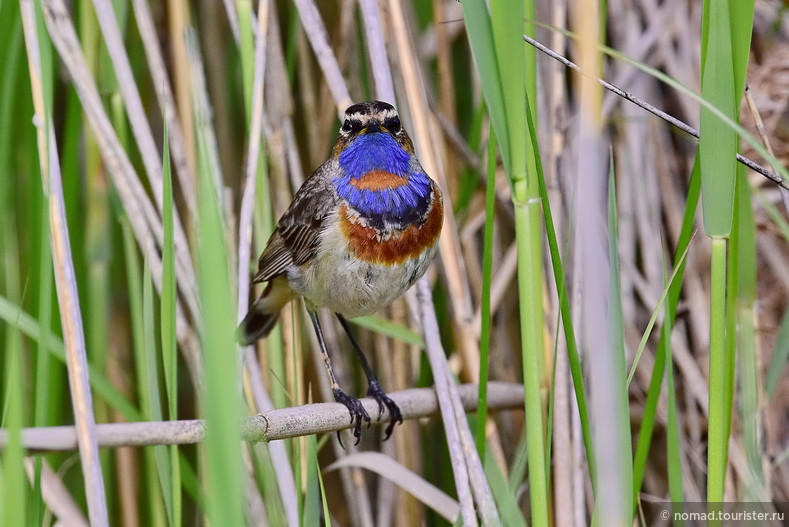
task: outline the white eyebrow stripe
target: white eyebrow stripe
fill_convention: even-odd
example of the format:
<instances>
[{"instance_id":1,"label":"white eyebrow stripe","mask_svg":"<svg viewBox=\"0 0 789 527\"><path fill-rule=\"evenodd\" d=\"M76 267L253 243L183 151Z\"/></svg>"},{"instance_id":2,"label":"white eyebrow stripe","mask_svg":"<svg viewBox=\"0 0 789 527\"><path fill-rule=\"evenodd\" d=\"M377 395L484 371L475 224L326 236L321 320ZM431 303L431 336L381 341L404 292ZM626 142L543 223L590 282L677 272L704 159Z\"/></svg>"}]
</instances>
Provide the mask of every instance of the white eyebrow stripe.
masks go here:
<instances>
[{"instance_id":1,"label":"white eyebrow stripe","mask_svg":"<svg viewBox=\"0 0 789 527\"><path fill-rule=\"evenodd\" d=\"M398 114L396 110L392 108L386 108L372 115L368 113L360 111L356 111L352 113L346 113L345 118L349 120L364 124L371 119L376 119L382 122L385 120L398 117Z\"/></svg>"},{"instance_id":2,"label":"white eyebrow stripe","mask_svg":"<svg viewBox=\"0 0 789 527\"><path fill-rule=\"evenodd\" d=\"M357 112L350 114L346 114L346 119L362 122L364 114Z\"/></svg>"}]
</instances>

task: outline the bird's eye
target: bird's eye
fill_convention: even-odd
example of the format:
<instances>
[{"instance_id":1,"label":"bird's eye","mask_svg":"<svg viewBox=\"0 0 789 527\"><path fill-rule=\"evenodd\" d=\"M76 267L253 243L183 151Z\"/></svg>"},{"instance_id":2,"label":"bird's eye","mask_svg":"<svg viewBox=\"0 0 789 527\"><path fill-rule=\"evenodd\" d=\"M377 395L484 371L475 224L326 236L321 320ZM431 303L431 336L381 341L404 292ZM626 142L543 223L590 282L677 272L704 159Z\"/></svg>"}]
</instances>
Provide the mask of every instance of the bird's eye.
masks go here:
<instances>
[{"instance_id":1,"label":"bird's eye","mask_svg":"<svg viewBox=\"0 0 789 527\"><path fill-rule=\"evenodd\" d=\"M388 128L391 133L395 134L399 132L401 128L401 124L399 118L400 117L394 117L390 119L389 119L386 127Z\"/></svg>"},{"instance_id":2,"label":"bird's eye","mask_svg":"<svg viewBox=\"0 0 789 527\"><path fill-rule=\"evenodd\" d=\"M350 132L352 128L351 124L349 119L346 119L343 124L342 126L342 130L345 132Z\"/></svg>"}]
</instances>

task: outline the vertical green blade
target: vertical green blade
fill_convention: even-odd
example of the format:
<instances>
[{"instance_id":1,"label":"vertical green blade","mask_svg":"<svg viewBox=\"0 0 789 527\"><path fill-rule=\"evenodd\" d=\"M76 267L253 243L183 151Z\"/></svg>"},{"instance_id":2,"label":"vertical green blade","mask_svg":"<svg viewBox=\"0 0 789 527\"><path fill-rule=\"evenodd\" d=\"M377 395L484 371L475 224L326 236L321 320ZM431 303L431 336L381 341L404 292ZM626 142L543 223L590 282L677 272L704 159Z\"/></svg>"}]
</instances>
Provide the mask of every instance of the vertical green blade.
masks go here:
<instances>
[{"instance_id":1,"label":"vertical green blade","mask_svg":"<svg viewBox=\"0 0 789 527\"><path fill-rule=\"evenodd\" d=\"M700 118L700 146L704 228L708 235L718 237L728 237L731 231L734 199L736 166L737 136L736 131L724 125L706 108L702 108ZM702 74L702 97L732 119L736 119L734 75L728 1L708 0L705 5L709 13L709 41Z\"/></svg>"}]
</instances>

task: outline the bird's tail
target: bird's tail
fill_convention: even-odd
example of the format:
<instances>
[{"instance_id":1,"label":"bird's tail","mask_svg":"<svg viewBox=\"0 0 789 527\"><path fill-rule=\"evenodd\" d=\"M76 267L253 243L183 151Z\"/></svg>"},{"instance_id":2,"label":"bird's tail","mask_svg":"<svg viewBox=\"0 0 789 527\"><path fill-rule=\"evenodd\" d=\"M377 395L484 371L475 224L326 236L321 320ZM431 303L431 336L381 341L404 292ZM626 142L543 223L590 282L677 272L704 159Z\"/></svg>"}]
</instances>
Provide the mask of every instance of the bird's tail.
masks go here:
<instances>
[{"instance_id":1,"label":"bird's tail","mask_svg":"<svg viewBox=\"0 0 789 527\"><path fill-rule=\"evenodd\" d=\"M248 313L237 329L237 340L242 345L247 346L268 335L278 320L281 309L292 298L292 292L285 276L279 276L269 282L267 287L251 307Z\"/></svg>"}]
</instances>

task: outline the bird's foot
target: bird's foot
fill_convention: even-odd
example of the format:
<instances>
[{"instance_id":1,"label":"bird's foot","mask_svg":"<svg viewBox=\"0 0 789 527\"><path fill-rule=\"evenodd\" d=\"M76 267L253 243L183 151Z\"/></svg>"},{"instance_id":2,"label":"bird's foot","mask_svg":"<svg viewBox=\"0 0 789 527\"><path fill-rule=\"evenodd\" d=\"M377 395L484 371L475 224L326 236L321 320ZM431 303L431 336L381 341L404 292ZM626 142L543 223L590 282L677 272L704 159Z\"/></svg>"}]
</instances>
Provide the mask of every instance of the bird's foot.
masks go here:
<instances>
[{"instance_id":1,"label":"bird's foot","mask_svg":"<svg viewBox=\"0 0 789 527\"><path fill-rule=\"evenodd\" d=\"M367 395L374 398L378 402L379 408L379 420L382 415L384 407L385 405L390 415L390 421L385 430L385 434L384 441L390 437L394 427L398 422L402 424L403 418L400 409L388 395L382 390L377 382L373 381L368 385Z\"/></svg>"},{"instance_id":2,"label":"bird's foot","mask_svg":"<svg viewBox=\"0 0 789 527\"><path fill-rule=\"evenodd\" d=\"M355 445L358 445L361 437L361 431L362 421L366 422L369 429L372 420L363 406L360 400L348 395L338 388L333 391L336 402L343 404L348 408L353 426L352 431L353 435L356 439ZM341 447L342 443L340 437L340 431L337 432Z\"/></svg>"}]
</instances>

